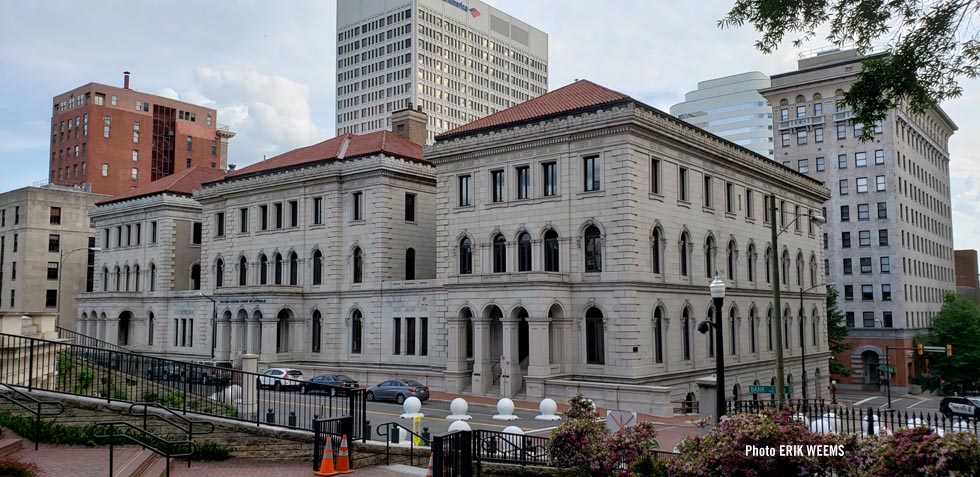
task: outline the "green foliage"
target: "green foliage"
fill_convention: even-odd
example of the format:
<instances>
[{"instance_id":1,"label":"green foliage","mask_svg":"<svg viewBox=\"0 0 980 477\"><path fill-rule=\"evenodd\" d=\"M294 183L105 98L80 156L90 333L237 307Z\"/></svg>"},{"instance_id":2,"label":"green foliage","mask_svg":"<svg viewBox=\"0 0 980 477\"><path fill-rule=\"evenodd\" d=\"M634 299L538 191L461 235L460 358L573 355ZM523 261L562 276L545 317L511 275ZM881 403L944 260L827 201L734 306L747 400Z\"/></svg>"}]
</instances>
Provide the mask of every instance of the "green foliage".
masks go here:
<instances>
[{"instance_id":1,"label":"green foliage","mask_svg":"<svg viewBox=\"0 0 980 477\"><path fill-rule=\"evenodd\" d=\"M609 450L605 445L606 433L605 425L602 421L586 418L568 419L555 429L549 441L548 452L554 466L562 468L575 469L576 475L597 477L608 475L605 468L605 463Z\"/></svg>"},{"instance_id":2,"label":"green foliage","mask_svg":"<svg viewBox=\"0 0 980 477\"><path fill-rule=\"evenodd\" d=\"M11 457L0 458L0 476L5 477L33 477L43 475L40 469L36 464L21 462Z\"/></svg>"},{"instance_id":3,"label":"green foliage","mask_svg":"<svg viewBox=\"0 0 980 477\"><path fill-rule=\"evenodd\" d=\"M35 420L31 417L21 416L0 412L0 427L9 428L15 433L32 441L60 445L76 445L93 446L97 444L92 437L90 427L79 427L61 426L49 420L41 420L40 434L35 434Z\"/></svg>"},{"instance_id":4,"label":"green foliage","mask_svg":"<svg viewBox=\"0 0 980 477\"><path fill-rule=\"evenodd\" d=\"M900 105L907 105L912 112L922 112L942 101L960 96L963 92L957 81L960 77L977 78L980 71L980 24L973 20L980 3L975 0L937 0L926 2L911 0L876 1L872 0L809 0L795 1L737 0L726 17L717 22L721 28L740 27L748 23L762 34L755 44L757 49L767 54L777 51L787 34L794 36L792 46L799 48L815 38L820 27L829 26L827 41L839 47L855 46L862 55L871 52L875 43L890 35L889 54L875 56L865 61L857 80L845 95L845 102L854 110L855 122L864 123L864 139L872 139L874 122L884 120L888 111Z\"/></svg>"},{"instance_id":5,"label":"green foliage","mask_svg":"<svg viewBox=\"0 0 980 477\"><path fill-rule=\"evenodd\" d=\"M193 460L212 461L218 461L227 460L230 456L231 449L224 445L211 441L204 441L206 442L195 443L195 452L193 456Z\"/></svg>"},{"instance_id":6,"label":"green foliage","mask_svg":"<svg viewBox=\"0 0 980 477\"><path fill-rule=\"evenodd\" d=\"M653 422L640 422L635 426L622 428L610 437L605 446L609 451L606 460L606 470L617 477L631 477L635 475L631 465L643 459L649 459L655 457L653 452L660 446L656 439L657 433ZM630 465L629 469L619 469L622 462Z\"/></svg>"},{"instance_id":7,"label":"green foliage","mask_svg":"<svg viewBox=\"0 0 980 477\"><path fill-rule=\"evenodd\" d=\"M943 308L932 320L933 331L931 335L923 338L925 344L933 346L945 346L951 343L953 355L949 358L944 354L930 354L930 370L940 375L948 382L963 384L976 384L980 379L980 310L973 304L953 293L945 295Z\"/></svg>"},{"instance_id":8,"label":"green foliage","mask_svg":"<svg viewBox=\"0 0 980 477\"><path fill-rule=\"evenodd\" d=\"M599 417L598 413L592 401L586 398L580 393L578 393L569 400L569 409L565 414L568 420L583 419L598 419Z\"/></svg>"},{"instance_id":9,"label":"green foliage","mask_svg":"<svg viewBox=\"0 0 980 477\"><path fill-rule=\"evenodd\" d=\"M631 465L631 469L636 477L669 477L669 467L666 461L649 456L644 456Z\"/></svg>"},{"instance_id":10,"label":"green foliage","mask_svg":"<svg viewBox=\"0 0 980 477\"><path fill-rule=\"evenodd\" d=\"M183 398L180 394L173 392L169 392L161 398L160 403L167 407L176 409L178 408L182 408L183 402Z\"/></svg>"},{"instance_id":11,"label":"green foliage","mask_svg":"<svg viewBox=\"0 0 980 477\"><path fill-rule=\"evenodd\" d=\"M842 353L850 348L850 344L846 342L848 331L845 320L845 316L839 309L837 305L838 293L835 287L827 287L826 304L828 345L832 353L837 354ZM849 376L852 370L842 362L835 359L830 361L829 370L832 375L843 376Z\"/></svg>"},{"instance_id":12,"label":"green foliage","mask_svg":"<svg viewBox=\"0 0 980 477\"><path fill-rule=\"evenodd\" d=\"M154 392L149 390L144 390L142 397L142 401L147 403L158 402L160 396Z\"/></svg>"},{"instance_id":13,"label":"green foliage","mask_svg":"<svg viewBox=\"0 0 980 477\"><path fill-rule=\"evenodd\" d=\"M93 372L89 370L87 366L83 365L77 375L75 383L75 394L83 395L88 393L94 381L95 376Z\"/></svg>"}]
</instances>

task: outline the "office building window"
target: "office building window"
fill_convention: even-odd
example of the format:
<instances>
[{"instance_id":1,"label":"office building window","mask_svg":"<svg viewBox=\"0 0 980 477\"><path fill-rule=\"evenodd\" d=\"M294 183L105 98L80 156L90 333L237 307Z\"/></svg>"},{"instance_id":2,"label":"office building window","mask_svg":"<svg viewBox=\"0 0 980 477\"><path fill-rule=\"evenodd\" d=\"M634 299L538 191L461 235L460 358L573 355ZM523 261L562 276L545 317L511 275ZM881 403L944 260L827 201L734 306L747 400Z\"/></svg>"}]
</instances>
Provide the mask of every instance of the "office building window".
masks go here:
<instances>
[{"instance_id":1,"label":"office building window","mask_svg":"<svg viewBox=\"0 0 980 477\"><path fill-rule=\"evenodd\" d=\"M679 170L679 182L678 186L679 194L679 200L684 201L689 201L688 192L688 169L681 167Z\"/></svg>"},{"instance_id":2,"label":"office building window","mask_svg":"<svg viewBox=\"0 0 980 477\"><path fill-rule=\"evenodd\" d=\"M491 172L491 202L497 203L504 200L504 170L496 170Z\"/></svg>"},{"instance_id":3,"label":"office building window","mask_svg":"<svg viewBox=\"0 0 980 477\"><path fill-rule=\"evenodd\" d=\"M847 195L848 193L848 179L840 179L839 182L839 194L842 195Z\"/></svg>"},{"instance_id":4,"label":"office building window","mask_svg":"<svg viewBox=\"0 0 980 477\"><path fill-rule=\"evenodd\" d=\"M223 237L225 234L225 212L217 212L215 221L216 225L216 237Z\"/></svg>"},{"instance_id":5,"label":"office building window","mask_svg":"<svg viewBox=\"0 0 980 477\"><path fill-rule=\"evenodd\" d=\"M875 328L874 312L867 311L863 313L863 327L868 328Z\"/></svg>"},{"instance_id":6,"label":"office building window","mask_svg":"<svg viewBox=\"0 0 980 477\"><path fill-rule=\"evenodd\" d=\"M846 124L838 124L837 127L837 139L841 140L846 139L847 135L846 137L847 128Z\"/></svg>"},{"instance_id":7,"label":"office building window","mask_svg":"<svg viewBox=\"0 0 980 477\"><path fill-rule=\"evenodd\" d=\"M884 155L884 151L882 150L875 150L874 155L875 153L875 160L874 158L875 165L883 165L885 161Z\"/></svg>"},{"instance_id":8,"label":"office building window","mask_svg":"<svg viewBox=\"0 0 980 477\"><path fill-rule=\"evenodd\" d=\"M839 169L846 169L847 167L847 163L848 159L846 154L840 154L842 155L838 155L838 165Z\"/></svg>"},{"instance_id":9,"label":"office building window","mask_svg":"<svg viewBox=\"0 0 980 477\"><path fill-rule=\"evenodd\" d=\"M471 188L472 179L472 175L464 175L458 177L459 206L472 206L472 186Z\"/></svg>"},{"instance_id":10,"label":"office building window","mask_svg":"<svg viewBox=\"0 0 980 477\"><path fill-rule=\"evenodd\" d=\"M60 234L49 234L49 238L48 251L51 252L60 252Z\"/></svg>"},{"instance_id":11,"label":"office building window","mask_svg":"<svg viewBox=\"0 0 980 477\"><path fill-rule=\"evenodd\" d=\"M856 178L856 189L857 193L868 193L868 178L864 177Z\"/></svg>"},{"instance_id":12,"label":"office building window","mask_svg":"<svg viewBox=\"0 0 980 477\"><path fill-rule=\"evenodd\" d=\"M855 167L861 168L862 167L867 167L867 158L865 152L857 152L854 154L855 162Z\"/></svg>"},{"instance_id":13,"label":"office building window","mask_svg":"<svg viewBox=\"0 0 980 477\"><path fill-rule=\"evenodd\" d=\"M61 225L61 207L50 207L49 212L49 223L52 225Z\"/></svg>"},{"instance_id":14,"label":"office building window","mask_svg":"<svg viewBox=\"0 0 980 477\"><path fill-rule=\"evenodd\" d=\"M415 222L416 206L416 194L406 193L405 196L405 211L404 215L407 222Z\"/></svg>"},{"instance_id":15,"label":"office building window","mask_svg":"<svg viewBox=\"0 0 980 477\"><path fill-rule=\"evenodd\" d=\"M852 273L852 259L848 258L844 258L843 261L843 274L846 275L851 275Z\"/></svg>"},{"instance_id":16,"label":"office building window","mask_svg":"<svg viewBox=\"0 0 980 477\"><path fill-rule=\"evenodd\" d=\"M878 234L879 246L887 246L889 245L889 241L888 236L889 236L888 231L887 229L879 229Z\"/></svg>"},{"instance_id":17,"label":"office building window","mask_svg":"<svg viewBox=\"0 0 980 477\"><path fill-rule=\"evenodd\" d=\"M885 202L878 202L877 205L877 215L878 219L883 219L887 218L887 203Z\"/></svg>"},{"instance_id":18,"label":"office building window","mask_svg":"<svg viewBox=\"0 0 980 477\"><path fill-rule=\"evenodd\" d=\"M855 319L854 312L846 312L845 314L845 318L846 326L851 328L855 327Z\"/></svg>"},{"instance_id":19,"label":"office building window","mask_svg":"<svg viewBox=\"0 0 980 477\"><path fill-rule=\"evenodd\" d=\"M861 274L868 274L872 273L872 261L871 257L860 257Z\"/></svg>"},{"instance_id":20,"label":"office building window","mask_svg":"<svg viewBox=\"0 0 980 477\"><path fill-rule=\"evenodd\" d=\"M842 240L841 242L842 248L850 248L851 246L851 236L850 232L842 232Z\"/></svg>"},{"instance_id":21,"label":"office building window","mask_svg":"<svg viewBox=\"0 0 980 477\"><path fill-rule=\"evenodd\" d=\"M873 290L873 285L867 284L862 286L862 301L874 301Z\"/></svg>"},{"instance_id":22,"label":"office building window","mask_svg":"<svg viewBox=\"0 0 980 477\"><path fill-rule=\"evenodd\" d=\"M815 129L814 130L814 142L818 143L822 143L824 141L823 128L817 128Z\"/></svg>"},{"instance_id":23,"label":"office building window","mask_svg":"<svg viewBox=\"0 0 980 477\"><path fill-rule=\"evenodd\" d=\"M584 180L584 190L588 192L591 191L597 191L601 189L601 171L599 157L597 156L583 158Z\"/></svg>"},{"instance_id":24,"label":"office building window","mask_svg":"<svg viewBox=\"0 0 980 477\"><path fill-rule=\"evenodd\" d=\"M784 147L789 147L790 145L790 134L788 133L785 133L781 134L781 146Z\"/></svg>"},{"instance_id":25,"label":"office building window","mask_svg":"<svg viewBox=\"0 0 980 477\"><path fill-rule=\"evenodd\" d=\"M885 191L886 189L886 185L885 176L883 175L878 175L880 176L876 176L876 191Z\"/></svg>"},{"instance_id":26,"label":"office building window","mask_svg":"<svg viewBox=\"0 0 980 477\"><path fill-rule=\"evenodd\" d=\"M186 139L186 152L189 153L193 152L193 139L191 136L187 136Z\"/></svg>"},{"instance_id":27,"label":"office building window","mask_svg":"<svg viewBox=\"0 0 980 477\"><path fill-rule=\"evenodd\" d=\"M871 236L869 230L863 230L859 232L859 247L869 247L871 244Z\"/></svg>"},{"instance_id":28,"label":"office building window","mask_svg":"<svg viewBox=\"0 0 980 477\"><path fill-rule=\"evenodd\" d=\"M726 213L735 213L735 197L734 184L730 182L726 182Z\"/></svg>"},{"instance_id":29,"label":"office building window","mask_svg":"<svg viewBox=\"0 0 980 477\"><path fill-rule=\"evenodd\" d=\"M883 273L890 273L890 257L886 256L885 256L879 258L880 262L880 272Z\"/></svg>"},{"instance_id":30,"label":"office building window","mask_svg":"<svg viewBox=\"0 0 980 477\"><path fill-rule=\"evenodd\" d=\"M557 170L557 164L554 162L550 162L542 164L543 180L543 196L552 196L557 195L557 187L558 183Z\"/></svg>"},{"instance_id":31,"label":"office building window","mask_svg":"<svg viewBox=\"0 0 980 477\"><path fill-rule=\"evenodd\" d=\"M283 229L283 206L281 202L273 204L274 210L275 229Z\"/></svg>"},{"instance_id":32,"label":"office building window","mask_svg":"<svg viewBox=\"0 0 980 477\"><path fill-rule=\"evenodd\" d=\"M881 289L882 301L891 301L891 288L890 284L882 284Z\"/></svg>"},{"instance_id":33,"label":"office building window","mask_svg":"<svg viewBox=\"0 0 980 477\"><path fill-rule=\"evenodd\" d=\"M528 166L516 167L517 199L520 200L528 199L530 196L530 171Z\"/></svg>"},{"instance_id":34,"label":"office building window","mask_svg":"<svg viewBox=\"0 0 980 477\"><path fill-rule=\"evenodd\" d=\"M45 308L57 308L58 289L47 289L45 297Z\"/></svg>"},{"instance_id":35,"label":"office building window","mask_svg":"<svg viewBox=\"0 0 980 477\"><path fill-rule=\"evenodd\" d=\"M870 216L869 215L869 204L858 204L857 208L858 212L858 220L869 220Z\"/></svg>"},{"instance_id":36,"label":"office building window","mask_svg":"<svg viewBox=\"0 0 980 477\"><path fill-rule=\"evenodd\" d=\"M651 193L656 194L661 194L661 160L655 158L651 160Z\"/></svg>"},{"instance_id":37,"label":"office building window","mask_svg":"<svg viewBox=\"0 0 980 477\"><path fill-rule=\"evenodd\" d=\"M807 131L798 131L797 134L797 144L799 145L803 145L807 144L808 136L808 135Z\"/></svg>"},{"instance_id":38,"label":"office building window","mask_svg":"<svg viewBox=\"0 0 980 477\"><path fill-rule=\"evenodd\" d=\"M59 272L59 262L47 262L47 280L57 280Z\"/></svg>"},{"instance_id":39,"label":"office building window","mask_svg":"<svg viewBox=\"0 0 980 477\"><path fill-rule=\"evenodd\" d=\"M845 285L844 288L844 297L845 301L853 301L854 295L853 289L853 285Z\"/></svg>"},{"instance_id":40,"label":"office building window","mask_svg":"<svg viewBox=\"0 0 980 477\"><path fill-rule=\"evenodd\" d=\"M747 218L754 218L754 192L750 189L746 189L746 193L745 195L746 199L745 203L746 207L745 209Z\"/></svg>"},{"instance_id":41,"label":"office building window","mask_svg":"<svg viewBox=\"0 0 980 477\"><path fill-rule=\"evenodd\" d=\"M807 173L809 170L808 163L808 159L800 159L802 160L798 160L798 171L802 173Z\"/></svg>"},{"instance_id":42,"label":"office building window","mask_svg":"<svg viewBox=\"0 0 980 477\"><path fill-rule=\"evenodd\" d=\"M705 175L703 178L703 206L709 208L713 207L712 176Z\"/></svg>"}]
</instances>

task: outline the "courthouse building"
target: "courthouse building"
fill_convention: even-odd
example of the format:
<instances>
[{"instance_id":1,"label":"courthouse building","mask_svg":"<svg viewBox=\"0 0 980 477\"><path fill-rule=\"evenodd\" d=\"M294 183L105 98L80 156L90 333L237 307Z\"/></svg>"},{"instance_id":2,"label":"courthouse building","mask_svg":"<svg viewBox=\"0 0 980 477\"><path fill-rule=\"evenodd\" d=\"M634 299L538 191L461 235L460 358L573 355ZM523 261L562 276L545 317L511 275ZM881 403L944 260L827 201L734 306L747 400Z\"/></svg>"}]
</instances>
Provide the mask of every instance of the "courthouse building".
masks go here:
<instances>
[{"instance_id":1,"label":"courthouse building","mask_svg":"<svg viewBox=\"0 0 980 477\"><path fill-rule=\"evenodd\" d=\"M748 385L772 383L774 372L774 326L784 326L788 382L800 382L803 346L813 389L825 389L828 357L821 286L804 296L802 317L797 303L785 305L783 323L773 322L771 254L780 254L783 290L820 285L821 233L816 215L830 194L819 182L617 92L583 80L437 136L435 145L424 148L426 115L409 108L391 116L394 133L345 134L206 181L187 200L190 221L200 220L200 256L175 247L169 276L190 285L163 291L168 313L154 311L157 341L132 345L150 353L208 356L235 361L243 353L259 353L261 363L341 369L368 384L396 375L416 377L436 389L499 396L565 399L579 390L602 404L666 416L695 390L694 379L713 373L715 358L710 335L695 333L699 321L715 319L707 285L716 274L729 284L723 313L728 393L749 400ZM125 307L108 298L86 299L80 329L109 330L126 312L133 335L147 335L148 298ZM111 251L98 254L97 266L112 279L114 264L123 259ZM782 230L779 251L769 247L770 219ZM775 193L779 212L771 218L764 207L766 195ZM140 221L141 210L130 206L132 221ZM99 336L113 341L122 335L117 331ZM97 217L96 228L115 233Z\"/></svg>"}]
</instances>

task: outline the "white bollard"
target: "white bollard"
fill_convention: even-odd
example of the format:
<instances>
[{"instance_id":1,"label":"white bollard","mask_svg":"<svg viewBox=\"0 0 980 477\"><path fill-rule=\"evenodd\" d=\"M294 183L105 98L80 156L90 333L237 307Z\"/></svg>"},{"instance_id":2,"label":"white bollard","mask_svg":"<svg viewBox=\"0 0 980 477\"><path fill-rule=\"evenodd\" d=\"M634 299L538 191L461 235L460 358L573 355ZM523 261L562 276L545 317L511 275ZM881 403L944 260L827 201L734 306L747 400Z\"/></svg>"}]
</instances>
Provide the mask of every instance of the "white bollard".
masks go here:
<instances>
[{"instance_id":1,"label":"white bollard","mask_svg":"<svg viewBox=\"0 0 980 477\"><path fill-rule=\"evenodd\" d=\"M451 403L450 407L451 411L451 415L447 416L445 419L457 421L462 421L471 420L472 416L466 414L468 409L468 404L464 398L455 398Z\"/></svg>"},{"instance_id":2,"label":"white bollard","mask_svg":"<svg viewBox=\"0 0 980 477\"><path fill-rule=\"evenodd\" d=\"M459 420L453 422L448 428L448 432L465 431L471 431L471 428L465 421Z\"/></svg>"},{"instance_id":3,"label":"white bollard","mask_svg":"<svg viewBox=\"0 0 980 477\"><path fill-rule=\"evenodd\" d=\"M492 419L497 420L501 420L508 421L521 419L513 413L515 407L512 400L508 398L502 398L498 401L497 408L498 414L493 416Z\"/></svg>"},{"instance_id":4,"label":"white bollard","mask_svg":"<svg viewBox=\"0 0 980 477\"><path fill-rule=\"evenodd\" d=\"M498 443L498 449L503 452L512 452L521 448L521 443L522 439L518 436L524 435L524 431L520 427L514 426L508 426L501 431L506 434L511 434L501 438L501 442Z\"/></svg>"},{"instance_id":5,"label":"white bollard","mask_svg":"<svg viewBox=\"0 0 980 477\"><path fill-rule=\"evenodd\" d=\"M831 425L830 421L824 418L815 420L810 423L810 431L817 434L822 434L826 435L835 433L835 429Z\"/></svg>"},{"instance_id":6,"label":"white bollard","mask_svg":"<svg viewBox=\"0 0 980 477\"><path fill-rule=\"evenodd\" d=\"M413 396L408 398L404 401L403 406L404 413L400 415L400 419L413 419L417 417L424 417L424 414L420 413L421 407L421 402L418 398Z\"/></svg>"},{"instance_id":7,"label":"white bollard","mask_svg":"<svg viewBox=\"0 0 980 477\"><path fill-rule=\"evenodd\" d=\"M792 416L793 420L800 422L806 427L809 427L810 423L807 417L802 413L797 413Z\"/></svg>"},{"instance_id":8,"label":"white bollard","mask_svg":"<svg viewBox=\"0 0 980 477\"><path fill-rule=\"evenodd\" d=\"M545 398L540 402L539 407L540 415L535 417L536 420L549 421L557 421L562 420L560 416L556 415L557 405L555 401L549 398Z\"/></svg>"}]
</instances>

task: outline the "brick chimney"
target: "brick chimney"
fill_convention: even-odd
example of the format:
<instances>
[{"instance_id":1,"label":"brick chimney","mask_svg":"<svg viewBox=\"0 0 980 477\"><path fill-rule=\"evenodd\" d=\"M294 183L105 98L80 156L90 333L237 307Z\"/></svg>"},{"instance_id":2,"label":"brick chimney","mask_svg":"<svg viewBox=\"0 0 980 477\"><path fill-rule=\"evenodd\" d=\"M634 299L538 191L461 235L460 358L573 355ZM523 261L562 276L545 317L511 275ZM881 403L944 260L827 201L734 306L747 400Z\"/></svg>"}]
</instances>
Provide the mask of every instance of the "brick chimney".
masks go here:
<instances>
[{"instance_id":1,"label":"brick chimney","mask_svg":"<svg viewBox=\"0 0 980 477\"><path fill-rule=\"evenodd\" d=\"M124 89L130 89L130 72L128 71L124 71Z\"/></svg>"},{"instance_id":2,"label":"brick chimney","mask_svg":"<svg viewBox=\"0 0 980 477\"><path fill-rule=\"evenodd\" d=\"M407 108L393 112L390 117L392 131L397 135L405 138L414 143L422 146L426 145L428 137L427 130L428 117L422 110L421 105L414 109L410 101Z\"/></svg>"}]
</instances>

